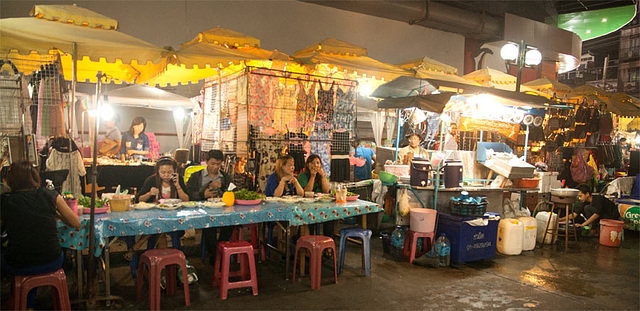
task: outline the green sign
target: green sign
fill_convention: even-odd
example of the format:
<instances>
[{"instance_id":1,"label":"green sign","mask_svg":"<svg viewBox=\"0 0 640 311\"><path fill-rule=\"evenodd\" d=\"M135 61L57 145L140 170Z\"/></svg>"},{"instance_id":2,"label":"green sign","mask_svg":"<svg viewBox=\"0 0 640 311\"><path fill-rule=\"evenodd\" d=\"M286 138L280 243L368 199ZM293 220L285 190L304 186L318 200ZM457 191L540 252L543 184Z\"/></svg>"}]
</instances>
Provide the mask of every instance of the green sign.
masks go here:
<instances>
[{"instance_id":1,"label":"green sign","mask_svg":"<svg viewBox=\"0 0 640 311\"><path fill-rule=\"evenodd\" d=\"M557 27L575 33L584 41L606 35L619 29L631 21L636 15L636 5L618 7L605 9L563 14L558 15Z\"/></svg>"}]
</instances>

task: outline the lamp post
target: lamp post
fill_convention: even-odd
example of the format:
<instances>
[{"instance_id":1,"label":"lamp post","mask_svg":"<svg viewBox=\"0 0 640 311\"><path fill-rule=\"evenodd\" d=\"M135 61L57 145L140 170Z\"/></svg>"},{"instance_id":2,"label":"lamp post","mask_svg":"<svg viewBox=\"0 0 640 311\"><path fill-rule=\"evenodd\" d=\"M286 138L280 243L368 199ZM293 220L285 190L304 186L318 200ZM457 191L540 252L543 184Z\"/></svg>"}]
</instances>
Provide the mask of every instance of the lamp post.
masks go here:
<instances>
[{"instance_id":1,"label":"lamp post","mask_svg":"<svg viewBox=\"0 0 640 311\"><path fill-rule=\"evenodd\" d=\"M518 69L517 73L516 92L520 91L522 75L522 67L532 68L540 63L542 59L542 53L534 47L526 45L524 40L521 40L520 43L514 43L510 42L504 45L501 49L500 55L508 64L516 65Z\"/></svg>"}]
</instances>

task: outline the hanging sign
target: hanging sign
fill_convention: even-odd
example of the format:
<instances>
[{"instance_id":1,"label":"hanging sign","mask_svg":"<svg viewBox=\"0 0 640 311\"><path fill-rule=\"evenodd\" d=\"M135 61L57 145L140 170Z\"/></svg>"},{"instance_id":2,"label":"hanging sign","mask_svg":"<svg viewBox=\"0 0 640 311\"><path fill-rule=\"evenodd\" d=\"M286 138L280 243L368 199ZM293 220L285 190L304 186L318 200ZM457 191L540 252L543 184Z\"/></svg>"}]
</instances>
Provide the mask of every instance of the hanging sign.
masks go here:
<instances>
[{"instance_id":1,"label":"hanging sign","mask_svg":"<svg viewBox=\"0 0 640 311\"><path fill-rule=\"evenodd\" d=\"M459 124L459 131L478 131L480 130L496 132L514 141L517 141L518 134L520 129L520 125L506 122L495 121L493 120L478 119L467 117L462 117Z\"/></svg>"}]
</instances>

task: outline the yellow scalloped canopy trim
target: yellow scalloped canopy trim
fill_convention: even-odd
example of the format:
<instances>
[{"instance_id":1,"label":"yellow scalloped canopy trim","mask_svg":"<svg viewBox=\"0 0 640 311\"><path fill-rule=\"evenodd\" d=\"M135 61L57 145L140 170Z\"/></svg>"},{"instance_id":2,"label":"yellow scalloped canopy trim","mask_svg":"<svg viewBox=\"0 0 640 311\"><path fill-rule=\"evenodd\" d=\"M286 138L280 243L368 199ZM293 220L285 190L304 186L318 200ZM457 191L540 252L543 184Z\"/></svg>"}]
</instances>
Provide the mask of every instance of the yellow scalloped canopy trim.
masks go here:
<instances>
[{"instance_id":1,"label":"yellow scalloped canopy trim","mask_svg":"<svg viewBox=\"0 0 640 311\"><path fill-rule=\"evenodd\" d=\"M63 23L67 23L95 28L109 29L118 30L118 21L90 10L72 5L35 5L31 10L30 15L39 18L54 21L58 21Z\"/></svg>"}]
</instances>

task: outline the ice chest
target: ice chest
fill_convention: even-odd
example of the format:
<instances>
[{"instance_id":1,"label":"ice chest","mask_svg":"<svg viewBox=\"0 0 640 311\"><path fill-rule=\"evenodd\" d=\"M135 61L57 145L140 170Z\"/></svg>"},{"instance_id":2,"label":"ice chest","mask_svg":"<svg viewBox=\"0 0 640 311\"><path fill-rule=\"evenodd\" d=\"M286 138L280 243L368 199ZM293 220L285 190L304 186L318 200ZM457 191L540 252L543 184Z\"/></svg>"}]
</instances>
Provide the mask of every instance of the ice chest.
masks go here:
<instances>
[{"instance_id":1,"label":"ice chest","mask_svg":"<svg viewBox=\"0 0 640 311\"><path fill-rule=\"evenodd\" d=\"M425 187L428 185L430 172L431 172L431 166L430 162L426 159L420 158L414 158L411 163L410 168L410 186L420 186Z\"/></svg>"},{"instance_id":2,"label":"ice chest","mask_svg":"<svg viewBox=\"0 0 640 311\"><path fill-rule=\"evenodd\" d=\"M437 231L437 236L445 233L451 244L451 250L450 257L452 261L459 263L488 259L495 257L496 253L496 246L499 218L491 219L488 214L480 217L461 217L443 213L439 213ZM474 226L467 222L479 218L483 219L483 225L478 226Z\"/></svg>"}]
</instances>

